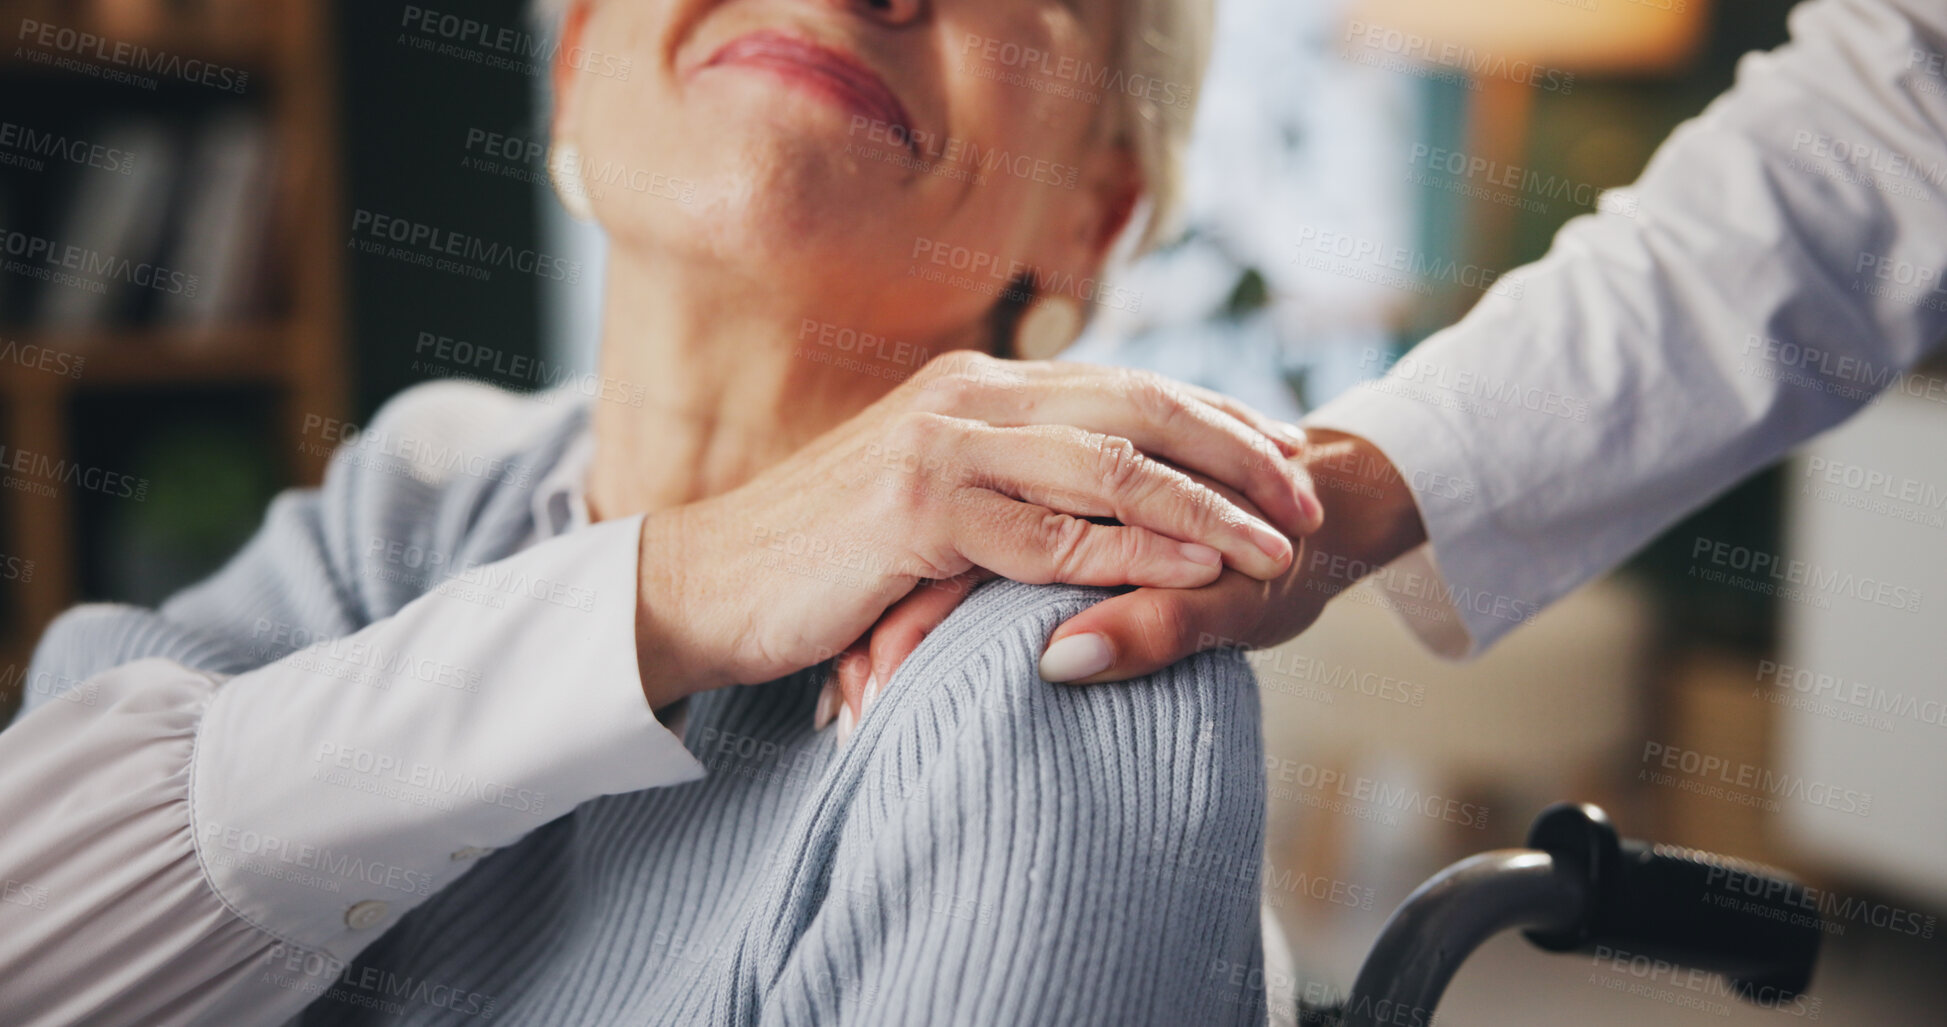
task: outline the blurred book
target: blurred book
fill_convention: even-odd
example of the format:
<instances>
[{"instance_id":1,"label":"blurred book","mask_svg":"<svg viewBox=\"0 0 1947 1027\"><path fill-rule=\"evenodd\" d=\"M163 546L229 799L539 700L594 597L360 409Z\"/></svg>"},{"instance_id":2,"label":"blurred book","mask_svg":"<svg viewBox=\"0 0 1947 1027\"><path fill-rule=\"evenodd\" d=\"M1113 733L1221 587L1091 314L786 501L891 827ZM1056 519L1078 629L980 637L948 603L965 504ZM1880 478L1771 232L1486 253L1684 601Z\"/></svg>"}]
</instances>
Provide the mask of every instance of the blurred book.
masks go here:
<instances>
[{"instance_id":1,"label":"blurred book","mask_svg":"<svg viewBox=\"0 0 1947 1027\"><path fill-rule=\"evenodd\" d=\"M157 319L163 324L201 330L235 321L254 310L263 285L261 272L268 247L273 159L264 122L251 112L231 111L217 115L198 128L185 167L184 187L179 195L180 217L165 265L195 276L193 288L163 292Z\"/></svg>"},{"instance_id":2,"label":"blurred book","mask_svg":"<svg viewBox=\"0 0 1947 1027\"><path fill-rule=\"evenodd\" d=\"M59 224L54 243L65 248L55 278L43 281L38 321L44 328L78 332L102 327L114 321L134 291L153 288L157 271L154 261L161 248L175 176L179 173L179 140L156 121L124 121L105 125L100 136L104 146L137 155L128 174L93 175L82 177Z\"/></svg>"},{"instance_id":3,"label":"blurred book","mask_svg":"<svg viewBox=\"0 0 1947 1027\"><path fill-rule=\"evenodd\" d=\"M9 262L0 264L0 270L7 272L0 275L0 325L10 325L17 320L23 291L17 284L21 279ZM13 212L12 196L0 181L0 225L14 225Z\"/></svg>"}]
</instances>

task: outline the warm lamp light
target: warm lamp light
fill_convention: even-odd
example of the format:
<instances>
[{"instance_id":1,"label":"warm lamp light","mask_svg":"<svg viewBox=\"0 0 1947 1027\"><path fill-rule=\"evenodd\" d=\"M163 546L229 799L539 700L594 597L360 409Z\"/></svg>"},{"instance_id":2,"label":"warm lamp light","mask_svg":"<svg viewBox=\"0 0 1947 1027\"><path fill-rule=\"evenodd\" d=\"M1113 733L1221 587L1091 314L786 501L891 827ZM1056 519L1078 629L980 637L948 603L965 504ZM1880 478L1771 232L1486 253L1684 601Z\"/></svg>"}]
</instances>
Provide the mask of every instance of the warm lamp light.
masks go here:
<instances>
[{"instance_id":1,"label":"warm lamp light","mask_svg":"<svg viewBox=\"0 0 1947 1027\"><path fill-rule=\"evenodd\" d=\"M1485 78L1493 77L1492 64L1523 62L1579 73L1649 73L1675 71L1695 56L1704 36L1708 0L1353 0L1347 12L1348 28L1381 27L1420 36L1423 48L1401 54ZM1358 38L1348 35L1346 42L1357 45Z\"/></svg>"}]
</instances>

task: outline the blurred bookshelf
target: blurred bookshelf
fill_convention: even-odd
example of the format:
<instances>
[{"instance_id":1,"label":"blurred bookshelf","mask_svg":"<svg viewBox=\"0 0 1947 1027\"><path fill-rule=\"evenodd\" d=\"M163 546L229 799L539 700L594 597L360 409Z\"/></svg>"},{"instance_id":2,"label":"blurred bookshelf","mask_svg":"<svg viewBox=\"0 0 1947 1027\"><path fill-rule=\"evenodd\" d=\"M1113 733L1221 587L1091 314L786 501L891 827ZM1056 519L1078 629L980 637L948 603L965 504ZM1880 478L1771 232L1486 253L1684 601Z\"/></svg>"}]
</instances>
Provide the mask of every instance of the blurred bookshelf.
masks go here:
<instances>
[{"instance_id":1,"label":"blurred bookshelf","mask_svg":"<svg viewBox=\"0 0 1947 1027\"><path fill-rule=\"evenodd\" d=\"M54 615L79 600L110 597L148 603L213 568L257 524L268 497L282 487L319 481L329 447L305 444L305 424L348 415L342 200L333 10L321 0L0 0L0 22L10 39L0 53L0 470L0 554L32 561L31 572L10 577L0 612L0 723L19 702L34 641Z\"/></svg>"}]
</instances>

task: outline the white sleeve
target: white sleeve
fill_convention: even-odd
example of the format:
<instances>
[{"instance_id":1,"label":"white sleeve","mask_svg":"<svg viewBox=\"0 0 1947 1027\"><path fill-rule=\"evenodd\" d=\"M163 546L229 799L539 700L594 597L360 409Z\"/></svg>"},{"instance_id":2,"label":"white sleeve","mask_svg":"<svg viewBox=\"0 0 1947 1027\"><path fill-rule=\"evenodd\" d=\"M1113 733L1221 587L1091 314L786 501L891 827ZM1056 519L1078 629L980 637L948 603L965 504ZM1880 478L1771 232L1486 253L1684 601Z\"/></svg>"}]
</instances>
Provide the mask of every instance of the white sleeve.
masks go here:
<instances>
[{"instance_id":1,"label":"white sleeve","mask_svg":"<svg viewBox=\"0 0 1947 1027\"><path fill-rule=\"evenodd\" d=\"M1799 442L1843 420L1887 387L1947 402L1940 380L1901 376L1935 346L1947 324L1947 111L1947 5L1909 0L1811 0L1791 15L1792 43L1741 62L1736 87L1670 136L1635 187L1606 195L1600 211L1566 225L1545 258L1508 275L1464 320L1426 340L1375 381L1320 408L1305 423L1363 435L1389 456L1413 490L1431 542L1378 576L1427 643L1448 656L1477 651L1577 585L1613 567L1663 529Z\"/></svg>"},{"instance_id":2,"label":"white sleeve","mask_svg":"<svg viewBox=\"0 0 1947 1027\"><path fill-rule=\"evenodd\" d=\"M655 717L641 691L635 644L639 518L605 522L467 572L354 635L317 645L227 681L156 658L116 667L46 702L0 734L0 1018L13 1025L279 1023L328 990L347 961L416 905L463 874L476 860L595 797L698 779L703 768Z\"/></svg>"}]
</instances>

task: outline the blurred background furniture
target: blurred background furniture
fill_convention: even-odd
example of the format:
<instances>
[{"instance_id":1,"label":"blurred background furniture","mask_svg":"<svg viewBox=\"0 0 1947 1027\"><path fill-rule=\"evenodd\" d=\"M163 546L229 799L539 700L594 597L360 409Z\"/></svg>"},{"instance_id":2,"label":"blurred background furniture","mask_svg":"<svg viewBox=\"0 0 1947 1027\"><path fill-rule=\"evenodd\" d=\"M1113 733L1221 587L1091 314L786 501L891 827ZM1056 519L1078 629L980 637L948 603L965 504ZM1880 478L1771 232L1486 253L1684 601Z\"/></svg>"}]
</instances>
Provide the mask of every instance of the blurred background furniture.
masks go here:
<instances>
[{"instance_id":1,"label":"blurred background furniture","mask_svg":"<svg viewBox=\"0 0 1947 1027\"><path fill-rule=\"evenodd\" d=\"M1803 779L1871 794L1871 809L1865 816L1822 804L1790 803L1780 825L1792 845L1829 866L1840 866L1889 893L1923 895L1938 908L1947 904L1947 790L1941 787L1942 753L1947 750L1947 658L1942 632L1947 580L1947 410L1939 400L1940 368L1916 378L1914 392L1896 388L1862 415L1804 448L1789 464L1787 550L1826 570L1920 592L1916 605L1901 613L1859 598L1864 586L1819 603L1791 603L1784 612L1783 645L1768 682L1776 702L1778 765Z\"/></svg>"},{"instance_id":2,"label":"blurred background furniture","mask_svg":"<svg viewBox=\"0 0 1947 1027\"><path fill-rule=\"evenodd\" d=\"M535 246L542 147L490 161L485 141L535 138L532 81L546 57L512 62L414 26L411 4L337 4L325 0L0 0L0 223L8 265L0 273L0 397L5 463L21 459L0 498L0 585L0 716L10 716L25 686L31 646L50 617L78 600L156 601L216 569L258 526L269 498L284 487L317 483L329 456L384 400L415 381L461 374L528 389L548 382L498 369L530 365L539 351L539 285L505 271L486 283L359 248L358 217L385 215L521 247ZM529 53L542 52L518 0L483 0L467 16L513 31ZM465 340L493 361L462 366L415 345L422 335Z\"/></svg>"},{"instance_id":3,"label":"blurred background furniture","mask_svg":"<svg viewBox=\"0 0 1947 1027\"><path fill-rule=\"evenodd\" d=\"M1455 665L1433 656L1414 638L1382 591L1366 583L1332 604L1312 631L1274 649L1250 654L1265 709L1267 751L1273 754L1268 845L1271 867L1293 867L1397 899L1417 885L1427 864L1436 868L1473 852L1518 840L1533 812L1564 796L1612 804L1628 796L1603 769L1629 757L1646 715L1639 705L1652 669L1655 618L1648 589L1626 578L1587 585L1551 608L1476 661ZM1317 905L1271 888L1300 962L1350 975L1364 951L1349 952L1334 932L1313 929L1336 920ZM1308 787L1305 780L1330 774L1335 781Z\"/></svg>"},{"instance_id":4,"label":"blurred background furniture","mask_svg":"<svg viewBox=\"0 0 1947 1027\"><path fill-rule=\"evenodd\" d=\"M11 2L0 6L10 39L0 58L8 162L0 170L0 218L14 263L0 279L0 386L9 459L0 550L34 564L7 592L0 658L8 669L0 709L12 710L33 641L54 613L94 595L156 598L232 550L278 484L318 480L330 449L306 421L346 416L345 288L338 220L341 200L338 64L323 0ZM34 259L37 246L61 259Z\"/></svg>"}]
</instances>

